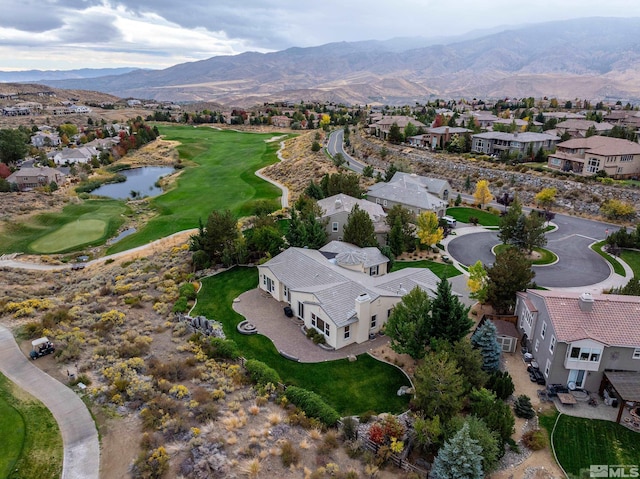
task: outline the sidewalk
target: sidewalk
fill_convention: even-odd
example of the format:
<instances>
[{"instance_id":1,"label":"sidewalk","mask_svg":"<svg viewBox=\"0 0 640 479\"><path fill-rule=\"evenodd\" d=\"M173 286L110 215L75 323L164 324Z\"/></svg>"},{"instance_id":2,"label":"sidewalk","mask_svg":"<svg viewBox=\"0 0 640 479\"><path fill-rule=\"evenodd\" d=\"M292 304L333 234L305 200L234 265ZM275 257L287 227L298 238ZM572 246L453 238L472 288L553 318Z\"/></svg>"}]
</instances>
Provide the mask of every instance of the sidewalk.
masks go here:
<instances>
[{"instance_id":1,"label":"sidewalk","mask_svg":"<svg viewBox=\"0 0 640 479\"><path fill-rule=\"evenodd\" d=\"M94 422L86 406L76 393L66 386L42 371L30 362L20 350L11 333L8 329L0 325L0 370L7 378L38 399L51 411L58 424L62 436L64 449L62 479L99 479L100 455L98 436Z\"/></svg>"}]
</instances>

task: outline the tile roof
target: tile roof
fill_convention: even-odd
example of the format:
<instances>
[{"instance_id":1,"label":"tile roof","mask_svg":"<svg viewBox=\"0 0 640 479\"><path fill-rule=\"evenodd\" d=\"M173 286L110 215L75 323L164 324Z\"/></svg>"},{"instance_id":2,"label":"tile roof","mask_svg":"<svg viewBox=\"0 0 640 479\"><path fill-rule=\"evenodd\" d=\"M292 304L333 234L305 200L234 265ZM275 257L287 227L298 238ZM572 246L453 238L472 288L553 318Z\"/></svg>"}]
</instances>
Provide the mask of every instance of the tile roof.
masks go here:
<instances>
[{"instance_id":1,"label":"tile roof","mask_svg":"<svg viewBox=\"0 0 640 479\"><path fill-rule=\"evenodd\" d=\"M381 206L368 200L355 198L344 194L338 194L317 201L317 203L323 211L323 218L338 212L345 212L350 213L354 206L357 204L361 210L363 210L367 212L374 223L384 221L387 215Z\"/></svg>"},{"instance_id":2,"label":"tile roof","mask_svg":"<svg viewBox=\"0 0 640 479\"><path fill-rule=\"evenodd\" d=\"M556 124L556 128L567 129L586 130L592 127L597 131L609 131L614 127L610 123L604 122L599 123L591 120L581 119L569 119Z\"/></svg>"},{"instance_id":3,"label":"tile roof","mask_svg":"<svg viewBox=\"0 0 640 479\"><path fill-rule=\"evenodd\" d=\"M355 300L361 293L366 293L374 300L381 296L400 298L416 286L426 291L433 298L440 278L428 269L408 268L381 276L374 276L340 267L324 257L320 251L302 248L290 248L258 267L270 269L276 277L293 291L305 292L314 294L322 308L336 325L340 327L353 321L355 310Z\"/></svg>"},{"instance_id":4,"label":"tile roof","mask_svg":"<svg viewBox=\"0 0 640 479\"><path fill-rule=\"evenodd\" d=\"M406 116L388 116L383 118L375 123L373 124L379 126L388 125L392 125L395 123L401 128L405 127L410 123L417 127L425 127L426 125L419 121L414 118Z\"/></svg>"},{"instance_id":5,"label":"tile roof","mask_svg":"<svg viewBox=\"0 0 640 479\"><path fill-rule=\"evenodd\" d=\"M373 185L368 189L369 194L375 197L418 208L422 210L436 210L447 206L447 203L428 191L426 190L432 187L432 191L440 193L442 186L449 184L445 180L441 180L413 175L405 173L397 172L389 183L384 182L380 182Z\"/></svg>"},{"instance_id":6,"label":"tile roof","mask_svg":"<svg viewBox=\"0 0 640 479\"><path fill-rule=\"evenodd\" d=\"M354 253L355 252L363 254L364 258L364 267L368 268L372 266L383 264L388 262L390 259L383 255L377 247L370 247L360 248L350 243L339 241L331 241L318 250L321 252L326 253L334 253L336 258L342 254Z\"/></svg>"},{"instance_id":7,"label":"tile roof","mask_svg":"<svg viewBox=\"0 0 640 479\"><path fill-rule=\"evenodd\" d=\"M534 290L527 290L528 296L538 296L543 299L547 312L556 332L556 336L559 341L570 342L586 339L591 339L610 346L633 347L640 347L640 297L632 296L601 294L593 294L593 301L592 311L581 311L579 304L580 293L561 292Z\"/></svg>"},{"instance_id":8,"label":"tile roof","mask_svg":"<svg viewBox=\"0 0 640 479\"><path fill-rule=\"evenodd\" d=\"M473 135L473 138L494 139L498 140L511 141L530 142L554 140L560 140L560 138L556 136L544 133L528 132L515 133L499 132L486 132Z\"/></svg>"},{"instance_id":9,"label":"tile roof","mask_svg":"<svg viewBox=\"0 0 640 479\"><path fill-rule=\"evenodd\" d=\"M587 138L576 138L557 144L558 148L567 149L585 149L587 153L606 156L629 154L640 154L640 144L623 139L595 135Z\"/></svg>"}]
</instances>

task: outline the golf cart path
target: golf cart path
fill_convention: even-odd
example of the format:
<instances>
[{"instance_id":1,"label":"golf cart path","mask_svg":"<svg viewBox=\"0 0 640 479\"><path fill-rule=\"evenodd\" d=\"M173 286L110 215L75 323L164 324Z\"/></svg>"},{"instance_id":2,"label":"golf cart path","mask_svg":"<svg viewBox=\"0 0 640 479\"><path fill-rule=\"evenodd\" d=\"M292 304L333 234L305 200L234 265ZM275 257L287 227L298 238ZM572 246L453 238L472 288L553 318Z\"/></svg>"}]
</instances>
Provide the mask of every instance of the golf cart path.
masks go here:
<instances>
[{"instance_id":1,"label":"golf cart path","mask_svg":"<svg viewBox=\"0 0 640 479\"><path fill-rule=\"evenodd\" d=\"M100 451L97 431L93 420L85 404L75 392L36 367L20 350L11 333L6 327L0 325L0 371L14 383L41 401L52 413L57 422L61 432L64 447L62 479L99 479Z\"/></svg>"}]
</instances>

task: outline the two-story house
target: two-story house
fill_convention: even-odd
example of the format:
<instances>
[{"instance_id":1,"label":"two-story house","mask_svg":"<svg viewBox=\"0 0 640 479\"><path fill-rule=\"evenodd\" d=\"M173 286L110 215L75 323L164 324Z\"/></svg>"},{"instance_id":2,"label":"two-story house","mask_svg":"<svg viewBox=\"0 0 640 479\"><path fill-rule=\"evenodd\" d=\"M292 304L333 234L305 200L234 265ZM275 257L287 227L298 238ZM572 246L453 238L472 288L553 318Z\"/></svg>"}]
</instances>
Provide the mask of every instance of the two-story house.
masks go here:
<instances>
[{"instance_id":1,"label":"two-story house","mask_svg":"<svg viewBox=\"0 0 640 479\"><path fill-rule=\"evenodd\" d=\"M507 153L512 154L514 153L525 154L530 151L536 153L541 149L544 151L552 150L560 139L559 137L545 133L525 132L520 133L494 132L487 132L473 135L471 150L475 152L489 155Z\"/></svg>"},{"instance_id":2,"label":"two-story house","mask_svg":"<svg viewBox=\"0 0 640 479\"><path fill-rule=\"evenodd\" d=\"M460 127L439 126L441 127L434 127L426 128L426 133L407 138L407 141L410 145L420 147L434 149L444 149L447 144L454 138L457 136L472 132L469 129Z\"/></svg>"},{"instance_id":3,"label":"two-story house","mask_svg":"<svg viewBox=\"0 0 640 479\"><path fill-rule=\"evenodd\" d=\"M412 117L404 116L388 116L381 119L372 124L370 127L375 135L383 139L386 139L389 133L391 127L394 123L403 131L409 123L413 124L417 128L426 127L426 125Z\"/></svg>"},{"instance_id":4,"label":"two-story house","mask_svg":"<svg viewBox=\"0 0 640 479\"><path fill-rule=\"evenodd\" d=\"M598 135L606 134L612 130L613 125L604 121L599 123L591 120L581 119L570 119L561 122L556 125L555 129L558 135L568 134L573 138L585 138L590 129Z\"/></svg>"},{"instance_id":5,"label":"two-story house","mask_svg":"<svg viewBox=\"0 0 640 479\"><path fill-rule=\"evenodd\" d=\"M355 205L368 214L373 224L377 242L382 246L386 245L386 240L389 228L386 222L387 215L384 211L381 205L363 199L359 199L343 194L338 194L333 196L319 200L317 203L322 212L320 219L326 223L326 229L329 240L337 240L341 241L344 235L344 228L348 221L348 217Z\"/></svg>"},{"instance_id":6,"label":"two-story house","mask_svg":"<svg viewBox=\"0 0 640 479\"><path fill-rule=\"evenodd\" d=\"M433 211L440 217L444 216L452 190L448 181L401 172L396 172L389 182L380 182L369 187L367 194L368 200L380 205L386 210L396 205L400 205L410 210L413 214L417 215L425 211Z\"/></svg>"},{"instance_id":7,"label":"two-story house","mask_svg":"<svg viewBox=\"0 0 640 479\"><path fill-rule=\"evenodd\" d=\"M49 185L53 182L59 185L65 184L65 175L60 171L56 169L47 167L40 167L38 168L22 168L16 171L7 178L8 183L15 183L21 191Z\"/></svg>"},{"instance_id":8,"label":"two-story house","mask_svg":"<svg viewBox=\"0 0 640 479\"><path fill-rule=\"evenodd\" d=\"M343 243L333 242L320 250L301 248L290 248L258 267L259 287L278 301L288 303L296 316L303 321L307 329L314 328L324 335L327 345L336 349L355 343L362 343L381 330L396 304L411 290L418 286L434 298L439 280L429 269L407 268L388 274L386 267L388 260L375 248L360 248Z\"/></svg>"},{"instance_id":9,"label":"two-story house","mask_svg":"<svg viewBox=\"0 0 640 479\"><path fill-rule=\"evenodd\" d=\"M627 178L640 175L640 144L628 140L601 136L593 136L586 138L576 138L558 144L556 151L548 156L548 167L554 169L585 176L593 175L603 170L610 176L614 178Z\"/></svg>"},{"instance_id":10,"label":"two-story house","mask_svg":"<svg viewBox=\"0 0 640 479\"><path fill-rule=\"evenodd\" d=\"M640 297L632 296L560 292L535 290L518 293L515 311L518 318L518 329L548 383L559 383L572 388L582 388L592 391L598 391L606 371L640 372Z\"/></svg>"}]
</instances>

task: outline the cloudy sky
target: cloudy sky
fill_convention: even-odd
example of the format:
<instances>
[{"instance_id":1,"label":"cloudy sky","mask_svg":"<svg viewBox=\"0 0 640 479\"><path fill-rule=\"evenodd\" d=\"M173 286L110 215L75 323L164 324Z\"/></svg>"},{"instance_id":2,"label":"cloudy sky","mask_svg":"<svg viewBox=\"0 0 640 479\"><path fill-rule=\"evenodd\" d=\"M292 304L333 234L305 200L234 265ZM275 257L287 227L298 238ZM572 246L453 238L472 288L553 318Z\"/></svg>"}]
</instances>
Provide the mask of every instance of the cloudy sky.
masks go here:
<instances>
[{"instance_id":1,"label":"cloudy sky","mask_svg":"<svg viewBox=\"0 0 640 479\"><path fill-rule=\"evenodd\" d=\"M62 70L82 68L124 67L163 68L179 63L251 51L267 52L295 46L313 46L336 41L381 40L402 36L418 36L427 37L464 34L473 30L590 16L640 16L640 1L636 0L459 0L333 0L308 1L294 0L52 0L0 0L0 70L55 69Z\"/></svg>"}]
</instances>

